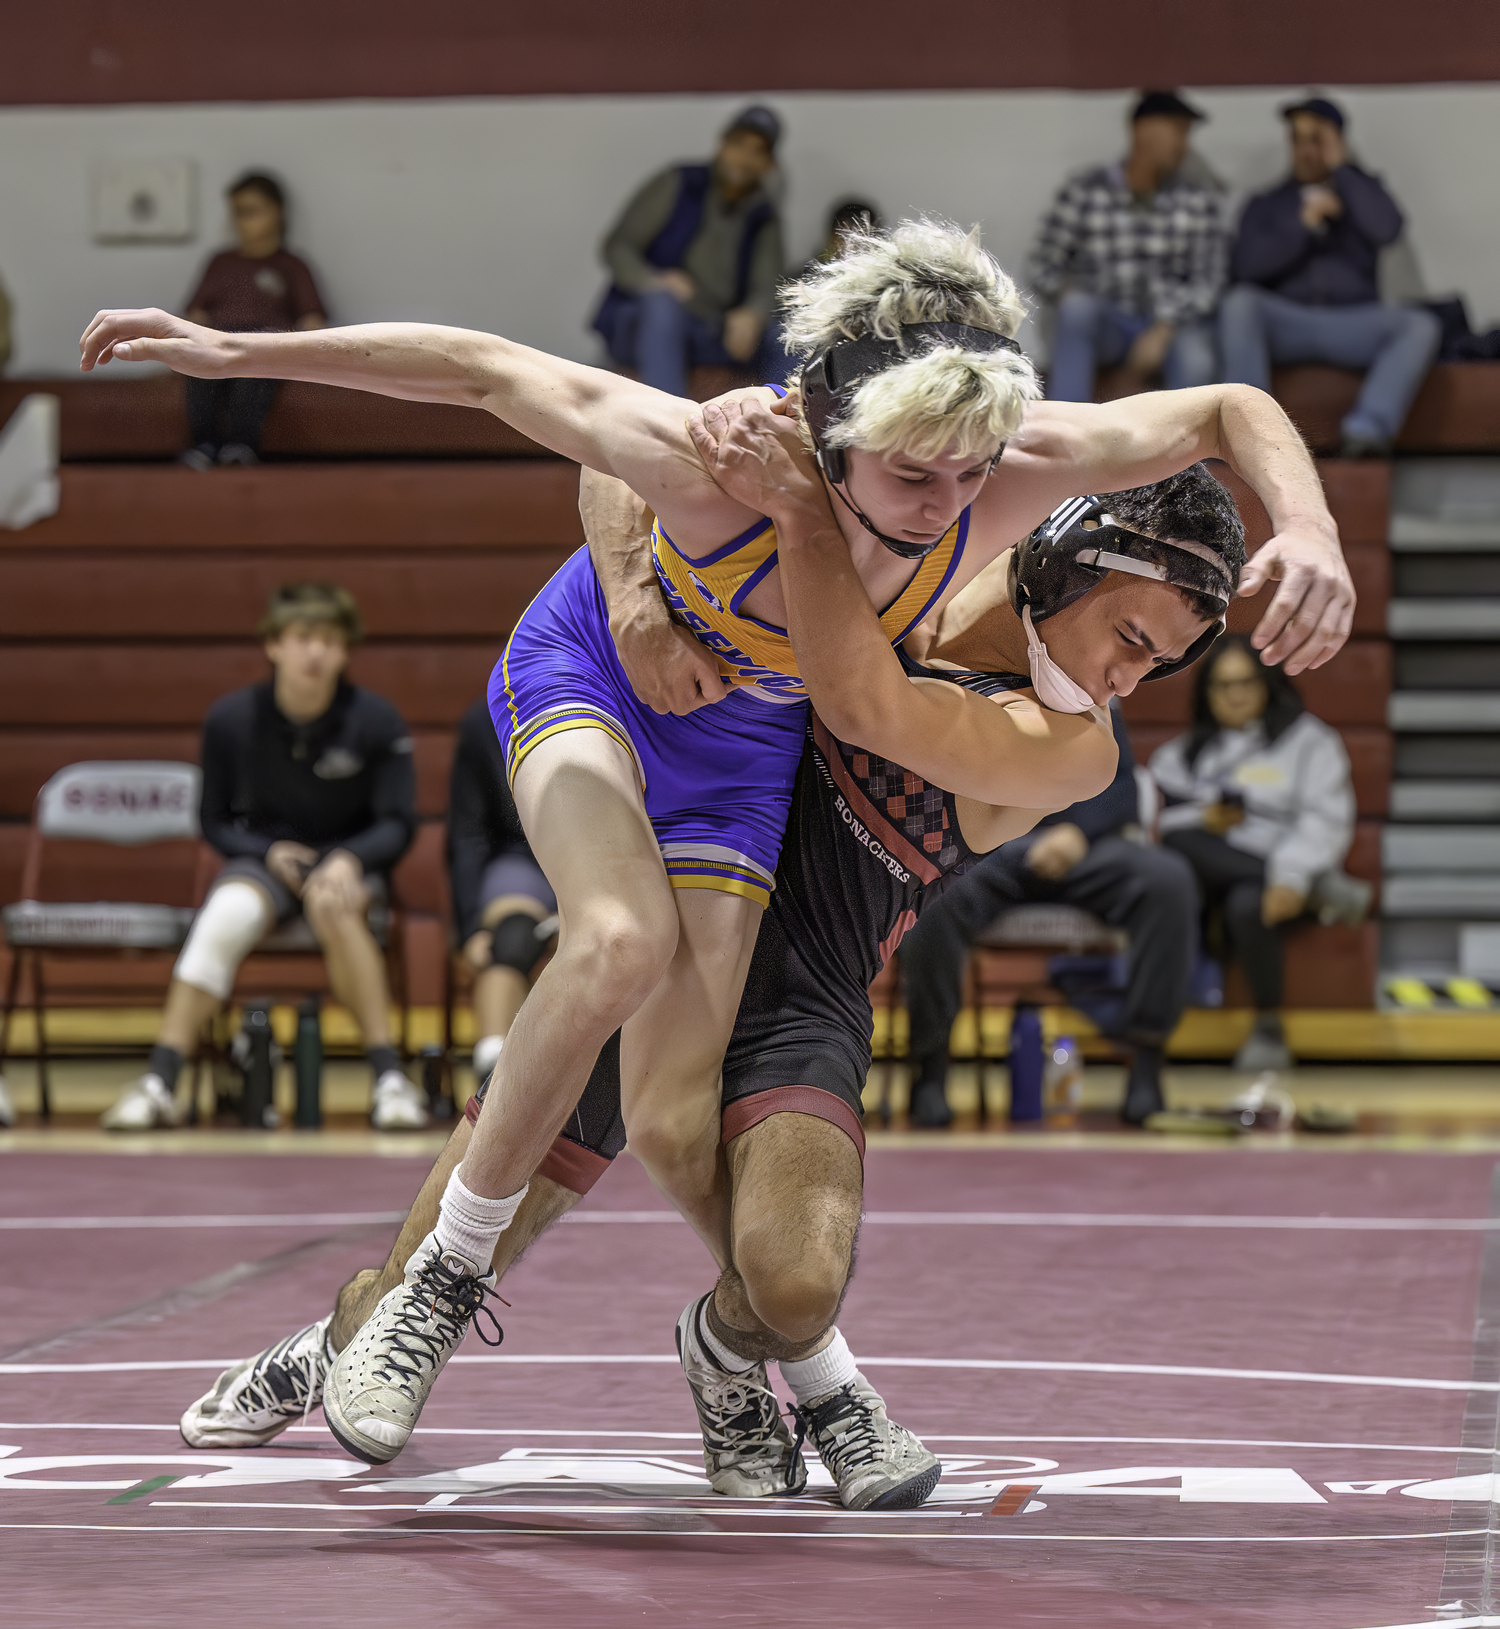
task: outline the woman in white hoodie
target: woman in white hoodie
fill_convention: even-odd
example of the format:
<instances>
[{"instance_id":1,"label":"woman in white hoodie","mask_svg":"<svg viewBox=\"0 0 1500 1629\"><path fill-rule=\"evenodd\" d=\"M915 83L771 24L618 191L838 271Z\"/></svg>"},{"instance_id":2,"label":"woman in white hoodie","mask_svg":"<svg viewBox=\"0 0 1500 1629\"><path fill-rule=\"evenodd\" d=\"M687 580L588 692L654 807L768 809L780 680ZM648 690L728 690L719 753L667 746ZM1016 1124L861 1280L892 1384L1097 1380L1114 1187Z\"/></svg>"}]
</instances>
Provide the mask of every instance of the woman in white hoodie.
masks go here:
<instances>
[{"instance_id":1,"label":"woman in white hoodie","mask_svg":"<svg viewBox=\"0 0 1500 1629\"><path fill-rule=\"evenodd\" d=\"M1338 872L1352 840L1355 808L1348 757L1338 732L1305 711L1301 697L1280 668L1264 666L1246 637L1225 634L1200 667L1195 688L1192 729L1157 749L1149 767L1164 796L1160 840L1184 855L1195 869L1207 908L1221 907L1229 947L1246 974L1257 1010L1255 1028L1235 1059L1235 1067L1252 1071L1291 1065L1280 1019L1283 979L1281 930L1303 917L1320 876Z\"/></svg>"}]
</instances>

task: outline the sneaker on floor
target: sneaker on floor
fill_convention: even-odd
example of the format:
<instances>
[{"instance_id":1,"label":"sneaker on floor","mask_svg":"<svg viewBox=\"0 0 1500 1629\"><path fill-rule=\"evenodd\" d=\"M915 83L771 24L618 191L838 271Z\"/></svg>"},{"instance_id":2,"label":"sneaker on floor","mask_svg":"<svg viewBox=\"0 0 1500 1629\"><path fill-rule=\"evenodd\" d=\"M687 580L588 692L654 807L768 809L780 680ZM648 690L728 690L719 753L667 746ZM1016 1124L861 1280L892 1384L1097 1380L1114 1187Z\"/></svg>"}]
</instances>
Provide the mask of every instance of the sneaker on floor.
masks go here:
<instances>
[{"instance_id":1,"label":"sneaker on floor","mask_svg":"<svg viewBox=\"0 0 1500 1629\"><path fill-rule=\"evenodd\" d=\"M823 1463L836 1482L842 1504L850 1510L910 1509L922 1505L941 1479L942 1463L911 1432L889 1420L883 1401L860 1373L854 1379L826 1398L798 1406L796 1411Z\"/></svg>"},{"instance_id":2,"label":"sneaker on floor","mask_svg":"<svg viewBox=\"0 0 1500 1629\"><path fill-rule=\"evenodd\" d=\"M17 1113L6 1082L3 1076L0 1076L0 1128L11 1128L17 1123Z\"/></svg>"},{"instance_id":3,"label":"sneaker on floor","mask_svg":"<svg viewBox=\"0 0 1500 1629\"><path fill-rule=\"evenodd\" d=\"M454 1254L441 1255L435 1234L426 1236L408 1263L404 1283L388 1293L333 1363L324 1391L324 1414L331 1433L347 1451L375 1464L392 1460L408 1442L436 1378L463 1339L476 1315L483 1309L496 1333L493 1340L479 1330L486 1344L498 1346L504 1337L497 1322L482 1303L497 1281L493 1269L481 1275L474 1264Z\"/></svg>"},{"instance_id":4,"label":"sneaker on floor","mask_svg":"<svg viewBox=\"0 0 1500 1629\"><path fill-rule=\"evenodd\" d=\"M321 1403L326 1376L334 1355L326 1344L332 1314L224 1371L212 1389L192 1404L180 1419L180 1432L187 1445L194 1448L234 1448L260 1446L303 1418Z\"/></svg>"},{"instance_id":5,"label":"sneaker on floor","mask_svg":"<svg viewBox=\"0 0 1500 1629\"><path fill-rule=\"evenodd\" d=\"M189 448L179 455L178 463L198 472L207 472L215 467L218 452L212 444L204 443Z\"/></svg>"},{"instance_id":6,"label":"sneaker on floor","mask_svg":"<svg viewBox=\"0 0 1500 1629\"><path fill-rule=\"evenodd\" d=\"M424 1094L401 1070L388 1070L380 1076L374 1086L371 1119L374 1128L382 1130L398 1130L421 1129L428 1125L430 1119Z\"/></svg>"},{"instance_id":7,"label":"sneaker on floor","mask_svg":"<svg viewBox=\"0 0 1500 1629\"><path fill-rule=\"evenodd\" d=\"M679 1358L690 1386L700 1422L708 1480L716 1492L729 1497L746 1498L799 1494L805 1486L808 1472L800 1450L801 1430L794 1437L782 1417L779 1401L770 1386L764 1361L741 1373L726 1369L703 1340L701 1321L712 1292L687 1306L677 1324L676 1339Z\"/></svg>"},{"instance_id":8,"label":"sneaker on floor","mask_svg":"<svg viewBox=\"0 0 1500 1629\"><path fill-rule=\"evenodd\" d=\"M927 1129L940 1129L950 1126L954 1117L946 1095L945 1083L941 1080L919 1079L912 1087L909 1110L909 1120L913 1127Z\"/></svg>"},{"instance_id":9,"label":"sneaker on floor","mask_svg":"<svg viewBox=\"0 0 1500 1629\"><path fill-rule=\"evenodd\" d=\"M259 465L260 459L257 452L247 444L235 442L226 444L219 449L218 462L220 466L243 466L247 467Z\"/></svg>"},{"instance_id":10,"label":"sneaker on floor","mask_svg":"<svg viewBox=\"0 0 1500 1629\"><path fill-rule=\"evenodd\" d=\"M1283 1071L1295 1067L1295 1060L1286 1044L1279 1020L1268 1023L1257 1023L1235 1056L1231 1066L1235 1071L1254 1074L1270 1071Z\"/></svg>"},{"instance_id":11,"label":"sneaker on floor","mask_svg":"<svg viewBox=\"0 0 1500 1629\"><path fill-rule=\"evenodd\" d=\"M119 1099L101 1116L101 1128L109 1130L147 1130L177 1126L180 1122L180 1114L175 1098L159 1075L148 1072L131 1082Z\"/></svg>"}]
</instances>

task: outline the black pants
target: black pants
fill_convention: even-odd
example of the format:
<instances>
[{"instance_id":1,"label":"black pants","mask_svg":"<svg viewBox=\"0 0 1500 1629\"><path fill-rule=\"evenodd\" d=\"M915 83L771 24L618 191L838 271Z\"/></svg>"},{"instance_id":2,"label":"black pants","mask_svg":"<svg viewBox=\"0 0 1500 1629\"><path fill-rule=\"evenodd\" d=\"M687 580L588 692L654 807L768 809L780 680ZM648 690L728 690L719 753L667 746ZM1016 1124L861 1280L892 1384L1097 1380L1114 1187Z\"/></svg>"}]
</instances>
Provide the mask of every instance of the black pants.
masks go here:
<instances>
[{"instance_id":1,"label":"black pants","mask_svg":"<svg viewBox=\"0 0 1500 1629\"><path fill-rule=\"evenodd\" d=\"M1024 865L1027 843L1008 844L988 856L929 907L902 942L900 956L907 987L912 1057L924 1065L924 1073L940 1074L953 1022L961 1006L963 963L969 946L1005 906L1025 902L1064 902L1089 910L1130 935L1130 966L1122 1039L1146 1045L1161 1045L1176 1026L1187 1000L1200 906L1191 868L1176 854L1111 836L1099 839L1071 872L1057 881L1042 879Z\"/></svg>"},{"instance_id":2,"label":"black pants","mask_svg":"<svg viewBox=\"0 0 1500 1629\"><path fill-rule=\"evenodd\" d=\"M262 429L280 381L256 378L205 380L188 377L186 381L186 399L192 445L217 447L234 443L258 450Z\"/></svg>"},{"instance_id":3,"label":"black pants","mask_svg":"<svg viewBox=\"0 0 1500 1629\"><path fill-rule=\"evenodd\" d=\"M1256 1009L1266 1012L1281 1007L1283 994L1283 954L1280 928L1265 926L1261 913L1266 877L1264 860L1230 845L1224 838L1199 828L1168 833L1162 841L1187 859L1196 874L1207 910L1221 909L1229 947L1247 977Z\"/></svg>"}]
</instances>

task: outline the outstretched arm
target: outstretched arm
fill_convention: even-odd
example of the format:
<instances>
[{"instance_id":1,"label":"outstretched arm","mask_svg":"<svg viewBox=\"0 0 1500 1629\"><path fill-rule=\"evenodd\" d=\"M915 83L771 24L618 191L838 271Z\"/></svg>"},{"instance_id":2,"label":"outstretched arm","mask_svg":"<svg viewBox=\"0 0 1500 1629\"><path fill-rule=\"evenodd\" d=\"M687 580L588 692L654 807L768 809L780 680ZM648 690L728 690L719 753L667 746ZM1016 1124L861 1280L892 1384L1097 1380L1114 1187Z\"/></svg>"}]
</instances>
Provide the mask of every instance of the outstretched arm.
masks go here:
<instances>
[{"instance_id":1,"label":"outstretched arm","mask_svg":"<svg viewBox=\"0 0 1500 1629\"><path fill-rule=\"evenodd\" d=\"M684 417L693 405L604 370L573 363L494 335L426 324L382 323L298 333L227 333L205 328L159 310L100 312L80 340L83 371L120 359L164 362L179 372L200 378L255 377L308 381L359 389L410 400L484 408L557 454L626 481L677 531L727 538L750 519L708 479L684 432Z\"/></svg>"},{"instance_id":2,"label":"outstretched arm","mask_svg":"<svg viewBox=\"0 0 1500 1629\"><path fill-rule=\"evenodd\" d=\"M715 478L774 519L788 610L788 629L814 709L836 735L895 761L956 795L994 806L1037 811L1062 808L1102 792L1114 773L1116 751L1108 723L1095 714L1067 715L1048 711L1027 695L987 698L947 682L909 679L882 629L828 503L825 489L787 412L734 403L707 407L689 426L695 444Z\"/></svg>"},{"instance_id":3,"label":"outstretched arm","mask_svg":"<svg viewBox=\"0 0 1500 1629\"><path fill-rule=\"evenodd\" d=\"M1242 577L1240 593L1253 596L1272 578L1281 584L1252 638L1265 660L1294 674L1323 664L1341 648L1350 631L1356 596L1315 466L1297 430L1272 397L1249 386L1225 385L1140 394L1104 405L1035 403L1007 449L1000 479L990 483L975 508L1005 504L1007 491L1037 483L1053 504L1082 491L1115 491L1153 483L1201 459L1222 458L1250 485L1264 503L1273 525L1273 536L1253 557Z\"/></svg>"}]
</instances>

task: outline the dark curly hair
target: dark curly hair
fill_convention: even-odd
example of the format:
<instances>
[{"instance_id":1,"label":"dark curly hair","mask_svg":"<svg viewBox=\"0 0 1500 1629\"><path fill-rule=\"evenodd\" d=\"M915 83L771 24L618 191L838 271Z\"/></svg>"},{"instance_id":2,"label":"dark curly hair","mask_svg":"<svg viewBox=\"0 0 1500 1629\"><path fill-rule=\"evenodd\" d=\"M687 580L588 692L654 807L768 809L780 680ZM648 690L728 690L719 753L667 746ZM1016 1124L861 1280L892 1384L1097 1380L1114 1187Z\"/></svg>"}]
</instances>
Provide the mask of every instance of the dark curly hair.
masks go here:
<instances>
[{"instance_id":1,"label":"dark curly hair","mask_svg":"<svg viewBox=\"0 0 1500 1629\"><path fill-rule=\"evenodd\" d=\"M1230 491L1199 462L1154 484L1099 496L1109 513L1127 527L1153 538L1169 538L1206 544L1223 556L1232 588L1237 585L1246 560L1244 525ZM1215 588L1220 578L1209 564L1193 555L1146 541L1135 552L1168 568L1197 614L1206 622L1221 616L1224 602ZM1203 587L1201 595L1182 585L1183 579Z\"/></svg>"}]
</instances>

